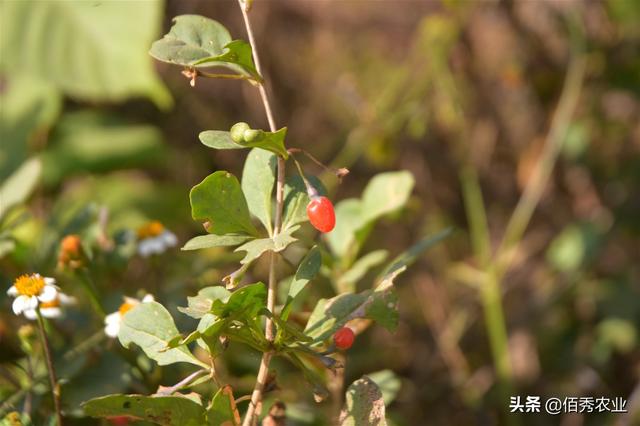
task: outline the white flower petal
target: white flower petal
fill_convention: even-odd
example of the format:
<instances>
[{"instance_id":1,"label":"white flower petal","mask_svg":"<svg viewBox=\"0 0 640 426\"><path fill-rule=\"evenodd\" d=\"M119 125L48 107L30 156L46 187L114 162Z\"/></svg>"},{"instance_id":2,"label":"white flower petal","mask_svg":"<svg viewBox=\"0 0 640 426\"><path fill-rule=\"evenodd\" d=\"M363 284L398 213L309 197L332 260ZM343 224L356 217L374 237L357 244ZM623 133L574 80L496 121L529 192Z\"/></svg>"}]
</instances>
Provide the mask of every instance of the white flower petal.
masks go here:
<instances>
[{"instance_id":1,"label":"white flower petal","mask_svg":"<svg viewBox=\"0 0 640 426\"><path fill-rule=\"evenodd\" d=\"M42 316L48 318L57 318L61 316L62 314L62 310L58 307L50 307L46 308L42 308L41 311ZM26 311L25 314L26 316Z\"/></svg>"},{"instance_id":2,"label":"white flower petal","mask_svg":"<svg viewBox=\"0 0 640 426\"><path fill-rule=\"evenodd\" d=\"M24 311L24 315L27 319L31 320L35 320L37 317L37 315L36 310L30 309Z\"/></svg>"},{"instance_id":3,"label":"white flower petal","mask_svg":"<svg viewBox=\"0 0 640 426\"><path fill-rule=\"evenodd\" d=\"M144 296L142 300L143 303L146 303L155 301L154 296L152 294L148 294Z\"/></svg>"},{"instance_id":4,"label":"white flower petal","mask_svg":"<svg viewBox=\"0 0 640 426\"><path fill-rule=\"evenodd\" d=\"M19 315L25 310L25 306L30 298L27 296L20 295L13 302L12 307L14 314Z\"/></svg>"},{"instance_id":5,"label":"white flower petal","mask_svg":"<svg viewBox=\"0 0 640 426\"><path fill-rule=\"evenodd\" d=\"M57 296L60 303L60 305L71 305L76 304L77 301L75 297L67 295L61 292L59 292Z\"/></svg>"},{"instance_id":6,"label":"white flower petal","mask_svg":"<svg viewBox=\"0 0 640 426\"><path fill-rule=\"evenodd\" d=\"M124 302L131 305L135 305L134 306L140 303L140 300L131 297L123 296Z\"/></svg>"},{"instance_id":7,"label":"white flower petal","mask_svg":"<svg viewBox=\"0 0 640 426\"><path fill-rule=\"evenodd\" d=\"M111 323L105 326L105 332L109 337L116 338L119 332L120 327L120 323L118 322L116 323Z\"/></svg>"},{"instance_id":8,"label":"white flower petal","mask_svg":"<svg viewBox=\"0 0 640 426\"><path fill-rule=\"evenodd\" d=\"M147 239L140 241L138 245L138 254L142 256L143 257L148 257L151 253L152 255L152 248L148 239Z\"/></svg>"},{"instance_id":9,"label":"white flower petal","mask_svg":"<svg viewBox=\"0 0 640 426\"><path fill-rule=\"evenodd\" d=\"M26 303L25 304L25 311L26 309L30 309L34 310L38 307L39 303L38 298L35 296L30 296L32 297L28 297L28 299Z\"/></svg>"},{"instance_id":10,"label":"white flower petal","mask_svg":"<svg viewBox=\"0 0 640 426\"><path fill-rule=\"evenodd\" d=\"M56 284L56 280L53 278L49 277L45 277L44 280L46 285L54 286Z\"/></svg>"},{"instance_id":11,"label":"white flower petal","mask_svg":"<svg viewBox=\"0 0 640 426\"><path fill-rule=\"evenodd\" d=\"M107 326L111 324L119 324L121 319L121 314L117 311L115 312L110 314L105 317L104 321Z\"/></svg>"},{"instance_id":12,"label":"white flower petal","mask_svg":"<svg viewBox=\"0 0 640 426\"><path fill-rule=\"evenodd\" d=\"M13 286L10 287L7 292L7 295L16 297L19 294L17 289L14 284Z\"/></svg>"},{"instance_id":13,"label":"white flower petal","mask_svg":"<svg viewBox=\"0 0 640 426\"><path fill-rule=\"evenodd\" d=\"M169 231L166 231L161 234L162 238L166 247L172 247L176 246L178 241L176 235Z\"/></svg>"},{"instance_id":14,"label":"white flower petal","mask_svg":"<svg viewBox=\"0 0 640 426\"><path fill-rule=\"evenodd\" d=\"M51 302L55 300L58 294L58 291L56 287L52 285L45 285L41 293L38 297L42 302Z\"/></svg>"}]
</instances>

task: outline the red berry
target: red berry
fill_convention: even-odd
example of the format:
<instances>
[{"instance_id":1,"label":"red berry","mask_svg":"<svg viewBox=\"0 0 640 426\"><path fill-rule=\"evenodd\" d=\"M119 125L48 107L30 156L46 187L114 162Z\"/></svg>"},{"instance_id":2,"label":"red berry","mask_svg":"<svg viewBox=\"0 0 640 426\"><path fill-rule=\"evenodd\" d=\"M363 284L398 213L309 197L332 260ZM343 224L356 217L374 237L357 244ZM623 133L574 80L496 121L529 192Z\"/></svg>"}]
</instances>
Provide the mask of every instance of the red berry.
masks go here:
<instances>
[{"instance_id":1,"label":"red berry","mask_svg":"<svg viewBox=\"0 0 640 426\"><path fill-rule=\"evenodd\" d=\"M355 337L355 333L351 328L347 327L343 327L338 329L334 335L334 340L335 346L339 349L344 350L349 349L352 345L354 341Z\"/></svg>"},{"instance_id":2,"label":"red berry","mask_svg":"<svg viewBox=\"0 0 640 426\"><path fill-rule=\"evenodd\" d=\"M307 215L312 225L318 230L324 233L331 232L335 226L335 214L333 205L327 197L321 196L314 196L311 200L307 207Z\"/></svg>"},{"instance_id":3,"label":"red berry","mask_svg":"<svg viewBox=\"0 0 640 426\"><path fill-rule=\"evenodd\" d=\"M116 426L125 426L129 424L129 417L125 416L115 416L113 417L108 417L109 422L113 425Z\"/></svg>"}]
</instances>

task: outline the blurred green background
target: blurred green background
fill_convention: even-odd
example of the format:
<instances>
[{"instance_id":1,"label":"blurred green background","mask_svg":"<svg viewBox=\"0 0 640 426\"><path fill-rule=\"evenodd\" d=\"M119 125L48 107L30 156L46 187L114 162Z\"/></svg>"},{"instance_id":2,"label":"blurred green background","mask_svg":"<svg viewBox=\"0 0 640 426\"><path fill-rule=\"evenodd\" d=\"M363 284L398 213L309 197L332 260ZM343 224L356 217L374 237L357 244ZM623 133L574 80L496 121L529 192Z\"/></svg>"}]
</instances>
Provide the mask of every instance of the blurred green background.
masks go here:
<instances>
[{"instance_id":1,"label":"blurred green background","mask_svg":"<svg viewBox=\"0 0 640 426\"><path fill-rule=\"evenodd\" d=\"M514 388L512 395L625 397L630 410L640 404L630 396L640 381L640 239L640 2L635 0L583 1L256 1L251 13L278 125L289 127L287 145L303 147L325 162L352 170L339 186L331 176L323 179L335 200L359 195L371 176L386 170L409 169L417 183L407 207L376 225L364 250L386 249L395 255L425 235L453 225L457 232L420 259L399 281L401 323L396 335L374 326L359 339L346 360L346 385L363 374L387 370L388 417L394 425L506 424L509 419L529 425L575 425L634 424L630 416L608 414L532 415L507 416L508 403L496 389L496 378L477 288L479 261L473 252L460 181L461 172L470 165L477 174L485 202L490 241L496 245L538 159L563 87L572 45L567 15L578 16L586 63L584 82L552 175L502 286ZM176 68L153 62L147 53L150 43L168 30L173 15L197 13L221 21L235 38L246 38L237 3L225 0L23 1L0 1L0 182L5 182L28 158L40 158L43 173L28 203L4 218L5 229L0 236L0 284L7 289L15 277L31 270L55 276L56 246L61 237L78 229L92 242L158 218L184 242L203 231L190 217L188 190L206 175L221 168L240 175L244 158L235 151L211 151L197 142L200 130L226 129L240 120L265 129L267 125L257 90L245 82L199 79L194 89ZM156 294L172 312L201 287L212 284L234 269L234 256L222 250L172 252L150 261L128 260L126 244L96 267L107 306L115 310L122 294L134 295L143 288ZM62 389L68 407L94 396L123 391L149 393L113 352L88 353L67 366L71 382ZM16 331L26 320L13 316L4 290L0 296L0 400L8 398L20 384L14 363L23 354ZM322 413L332 410L330 401L315 407L308 389L288 365L277 363L280 397L288 403L293 424L324 424ZM55 325L57 352L61 353L94 333L87 307L80 306ZM234 347L220 367L240 395L250 391L258 354ZM169 384L181 372L169 371L153 380ZM64 290L82 298L82 292L58 276ZM330 284L319 283L315 293L323 296ZM80 417L69 424L101 424ZM262 277L266 266L259 263L253 276Z\"/></svg>"}]
</instances>

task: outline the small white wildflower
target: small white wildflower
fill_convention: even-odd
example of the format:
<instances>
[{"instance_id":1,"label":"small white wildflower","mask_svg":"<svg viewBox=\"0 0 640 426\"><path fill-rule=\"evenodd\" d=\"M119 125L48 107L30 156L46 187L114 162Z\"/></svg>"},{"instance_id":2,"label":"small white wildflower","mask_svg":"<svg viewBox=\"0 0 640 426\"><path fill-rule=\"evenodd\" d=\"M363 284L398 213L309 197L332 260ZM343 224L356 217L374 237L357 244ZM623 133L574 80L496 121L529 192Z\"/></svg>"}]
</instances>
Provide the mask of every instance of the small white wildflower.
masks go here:
<instances>
[{"instance_id":1,"label":"small white wildflower","mask_svg":"<svg viewBox=\"0 0 640 426\"><path fill-rule=\"evenodd\" d=\"M33 274L24 274L16 279L13 286L7 292L8 295L15 297L12 307L14 314L19 315L26 311L34 311L42 303L51 303L57 299L59 292L59 287L55 285L55 278L43 277L39 274L35 273Z\"/></svg>"},{"instance_id":2,"label":"small white wildflower","mask_svg":"<svg viewBox=\"0 0 640 426\"><path fill-rule=\"evenodd\" d=\"M167 250L168 248L176 246L178 241L176 235L167 229L158 221L152 221L139 228L137 232L138 236L138 254L144 257L147 257L154 254L160 254Z\"/></svg>"},{"instance_id":3,"label":"small white wildflower","mask_svg":"<svg viewBox=\"0 0 640 426\"><path fill-rule=\"evenodd\" d=\"M40 312L43 317L50 318L58 318L62 316L63 312L62 307L76 303L76 299L61 292L58 292L55 299L49 302L41 302L39 306ZM26 309L24 312L25 317L31 320L35 320L37 317L36 309Z\"/></svg>"},{"instance_id":4,"label":"small white wildflower","mask_svg":"<svg viewBox=\"0 0 640 426\"><path fill-rule=\"evenodd\" d=\"M121 321L125 313L140 303L145 303L155 301L153 295L147 293L141 301L135 298L124 297L124 301L116 312L111 313L105 317L105 332L109 337L116 338L119 332Z\"/></svg>"}]
</instances>

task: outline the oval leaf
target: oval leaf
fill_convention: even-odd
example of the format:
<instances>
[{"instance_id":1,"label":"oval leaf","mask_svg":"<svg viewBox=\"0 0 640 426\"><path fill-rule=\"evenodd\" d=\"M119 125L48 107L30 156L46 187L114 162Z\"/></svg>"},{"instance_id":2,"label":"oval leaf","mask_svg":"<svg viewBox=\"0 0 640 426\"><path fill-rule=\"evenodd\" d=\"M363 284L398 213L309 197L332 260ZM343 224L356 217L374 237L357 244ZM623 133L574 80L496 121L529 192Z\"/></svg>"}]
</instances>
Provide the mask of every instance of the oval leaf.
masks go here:
<instances>
[{"instance_id":1,"label":"oval leaf","mask_svg":"<svg viewBox=\"0 0 640 426\"><path fill-rule=\"evenodd\" d=\"M221 235L211 234L209 235L203 235L192 238L182 248L183 251L195 250L218 247L235 246L243 243L252 238L252 237L245 235L237 235L233 234Z\"/></svg>"},{"instance_id":2,"label":"oval leaf","mask_svg":"<svg viewBox=\"0 0 640 426\"><path fill-rule=\"evenodd\" d=\"M350 385L346 392L345 405L340 415L339 422L339 426L357 426L361 425L376 426L387 426L385 411L385 407L381 391L375 383L368 376L364 376Z\"/></svg>"},{"instance_id":3,"label":"oval leaf","mask_svg":"<svg viewBox=\"0 0 640 426\"><path fill-rule=\"evenodd\" d=\"M241 186L247 201L248 207L251 214L260 220L271 236L272 233L272 194L275 181L276 166L277 160L275 155L268 151L258 148L254 148L248 155L244 166Z\"/></svg>"},{"instance_id":4,"label":"oval leaf","mask_svg":"<svg viewBox=\"0 0 640 426\"><path fill-rule=\"evenodd\" d=\"M181 362L194 364L205 368L209 367L193 356L186 347L182 347L166 350L170 341L180 335L169 312L160 304L156 302L146 302L138 305L129 311L123 316L118 337L122 345L128 348L132 342L139 346L149 358L153 359L160 365L166 365Z\"/></svg>"},{"instance_id":5,"label":"oval leaf","mask_svg":"<svg viewBox=\"0 0 640 426\"><path fill-rule=\"evenodd\" d=\"M217 235L232 234L241 234L258 235L257 231L251 222L248 206L238 181L231 173L224 171L217 171L206 178L199 184L193 187L190 193L190 198L193 220L209 221L211 225L210 232Z\"/></svg>"},{"instance_id":6,"label":"oval leaf","mask_svg":"<svg viewBox=\"0 0 640 426\"><path fill-rule=\"evenodd\" d=\"M83 407L86 414L93 417L129 416L165 426L200 426L206 423L206 411L201 405L191 399L181 396L162 396L128 395L117 394L93 399L84 403Z\"/></svg>"}]
</instances>

